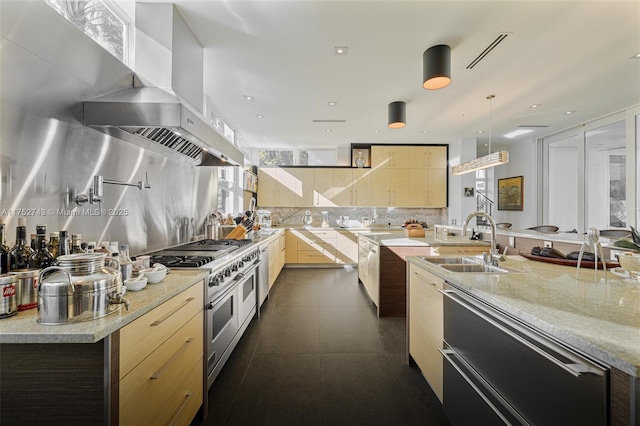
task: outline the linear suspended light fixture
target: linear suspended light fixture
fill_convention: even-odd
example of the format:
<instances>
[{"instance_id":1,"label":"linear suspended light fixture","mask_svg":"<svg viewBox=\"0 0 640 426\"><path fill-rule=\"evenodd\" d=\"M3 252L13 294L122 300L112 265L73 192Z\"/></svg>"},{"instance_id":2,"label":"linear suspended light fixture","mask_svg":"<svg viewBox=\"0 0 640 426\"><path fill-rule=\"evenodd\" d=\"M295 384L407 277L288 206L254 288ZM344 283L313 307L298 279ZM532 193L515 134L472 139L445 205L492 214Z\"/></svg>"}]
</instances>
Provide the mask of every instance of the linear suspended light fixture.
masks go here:
<instances>
[{"instance_id":1,"label":"linear suspended light fixture","mask_svg":"<svg viewBox=\"0 0 640 426\"><path fill-rule=\"evenodd\" d=\"M504 164L509 163L509 155L508 151L502 151L491 153L492 127L492 99L496 97L493 94L486 97L490 103L490 111L489 118L490 116L489 127L489 141L488 146L489 154L471 161L460 164L452 167L452 175L459 175Z\"/></svg>"},{"instance_id":2,"label":"linear suspended light fixture","mask_svg":"<svg viewBox=\"0 0 640 426\"><path fill-rule=\"evenodd\" d=\"M395 129L405 127L406 123L406 103L402 101L396 101L388 104L388 128Z\"/></svg>"},{"instance_id":3,"label":"linear suspended light fixture","mask_svg":"<svg viewBox=\"0 0 640 426\"><path fill-rule=\"evenodd\" d=\"M423 56L423 88L429 90L435 90L443 88L447 86L451 83L451 48L447 45L436 45L424 51Z\"/></svg>"}]
</instances>

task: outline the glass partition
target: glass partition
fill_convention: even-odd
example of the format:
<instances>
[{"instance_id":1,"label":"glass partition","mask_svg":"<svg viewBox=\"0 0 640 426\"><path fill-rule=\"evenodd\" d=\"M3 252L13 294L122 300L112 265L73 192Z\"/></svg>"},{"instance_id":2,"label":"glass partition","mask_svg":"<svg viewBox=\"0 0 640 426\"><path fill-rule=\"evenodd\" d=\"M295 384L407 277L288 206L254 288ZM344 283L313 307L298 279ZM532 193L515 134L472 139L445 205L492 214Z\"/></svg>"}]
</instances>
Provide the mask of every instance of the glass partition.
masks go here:
<instances>
[{"instance_id":1,"label":"glass partition","mask_svg":"<svg viewBox=\"0 0 640 426\"><path fill-rule=\"evenodd\" d=\"M558 226L562 230L578 229L579 217L579 196L578 180L579 172L578 168L579 146L580 138L574 135L560 140L548 142L548 218L545 224Z\"/></svg>"},{"instance_id":2,"label":"glass partition","mask_svg":"<svg viewBox=\"0 0 640 426\"><path fill-rule=\"evenodd\" d=\"M585 143L586 165L585 169L586 185L586 222L589 227L594 226L599 229L622 228L627 227L626 182L626 146L625 121L621 121L587 131L585 135Z\"/></svg>"}]
</instances>

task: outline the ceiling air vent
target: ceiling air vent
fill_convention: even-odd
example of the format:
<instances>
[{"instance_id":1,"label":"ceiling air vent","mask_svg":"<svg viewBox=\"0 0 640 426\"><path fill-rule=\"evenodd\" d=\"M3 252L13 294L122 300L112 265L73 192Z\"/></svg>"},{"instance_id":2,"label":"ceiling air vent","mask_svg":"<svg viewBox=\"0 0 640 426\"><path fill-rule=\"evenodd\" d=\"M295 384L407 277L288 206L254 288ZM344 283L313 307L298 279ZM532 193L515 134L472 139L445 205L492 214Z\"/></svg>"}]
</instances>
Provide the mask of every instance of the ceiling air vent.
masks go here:
<instances>
[{"instance_id":1,"label":"ceiling air vent","mask_svg":"<svg viewBox=\"0 0 640 426\"><path fill-rule=\"evenodd\" d=\"M516 127L523 128L546 128L550 126L548 125L519 125Z\"/></svg>"},{"instance_id":2,"label":"ceiling air vent","mask_svg":"<svg viewBox=\"0 0 640 426\"><path fill-rule=\"evenodd\" d=\"M500 43L511 33L500 33L496 39L487 47L468 65L467 65L466 69L471 69L474 67L483 59Z\"/></svg>"},{"instance_id":3,"label":"ceiling air vent","mask_svg":"<svg viewBox=\"0 0 640 426\"><path fill-rule=\"evenodd\" d=\"M315 119L311 121L315 123L345 123L346 121L347 120L333 119Z\"/></svg>"}]
</instances>

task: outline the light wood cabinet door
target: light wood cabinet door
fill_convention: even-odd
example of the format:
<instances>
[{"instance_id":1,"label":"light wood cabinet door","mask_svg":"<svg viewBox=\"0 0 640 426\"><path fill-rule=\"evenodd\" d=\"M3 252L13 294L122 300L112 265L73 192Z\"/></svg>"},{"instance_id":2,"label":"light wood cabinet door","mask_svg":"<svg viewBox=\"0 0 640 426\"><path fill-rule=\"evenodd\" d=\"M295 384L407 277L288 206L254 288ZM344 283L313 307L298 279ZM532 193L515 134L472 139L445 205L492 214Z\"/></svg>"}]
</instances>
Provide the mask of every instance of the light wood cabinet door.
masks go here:
<instances>
[{"instance_id":1,"label":"light wood cabinet door","mask_svg":"<svg viewBox=\"0 0 640 426\"><path fill-rule=\"evenodd\" d=\"M295 171L296 180L295 199L295 203L296 207L312 207L314 204L314 196L315 172L313 168L297 168Z\"/></svg>"},{"instance_id":2,"label":"light wood cabinet door","mask_svg":"<svg viewBox=\"0 0 640 426\"><path fill-rule=\"evenodd\" d=\"M409 159L408 168L447 168L447 150L446 146L409 146Z\"/></svg>"},{"instance_id":3,"label":"light wood cabinet door","mask_svg":"<svg viewBox=\"0 0 640 426\"><path fill-rule=\"evenodd\" d=\"M390 168L390 155L389 146L371 146L371 169Z\"/></svg>"},{"instance_id":4,"label":"light wood cabinet door","mask_svg":"<svg viewBox=\"0 0 640 426\"><path fill-rule=\"evenodd\" d=\"M342 230L337 232L336 253L337 263L358 263L358 249L357 234L346 230Z\"/></svg>"},{"instance_id":5,"label":"light wood cabinet door","mask_svg":"<svg viewBox=\"0 0 640 426\"><path fill-rule=\"evenodd\" d=\"M409 203L409 169L404 168L389 169L389 174L390 206L407 206Z\"/></svg>"},{"instance_id":6,"label":"light wood cabinet door","mask_svg":"<svg viewBox=\"0 0 640 426\"><path fill-rule=\"evenodd\" d=\"M270 167L266 168L258 168L258 197L257 201L259 206L270 207L274 207L278 206L277 197L278 186L277 177L277 172L278 168L274 167Z\"/></svg>"},{"instance_id":7,"label":"light wood cabinet door","mask_svg":"<svg viewBox=\"0 0 640 426\"><path fill-rule=\"evenodd\" d=\"M298 238L295 231L289 230L285 230L285 246L286 248L285 263L290 264L294 264L298 263L297 255L298 247Z\"/></svg>"},{"instance_id":8,"label":"light wood cabinet door","mask_svg":"<svg viewBox=\"0 0 640 426\"><path fill-rule=\"evenodd\" d=\"M429 192L428 185L428 174L429 170L425 168L411 168L409 171L408 204L409 207L423 207L428 205L428 196Z\"/></svg>"},{"instance_id":9,"label":"light wood cabinet door","mask_svg":"<svg viewBox=\"0 0 640 426\"><path fill-rule=\"evenodd\" d=\"M443 295L437 289L443 290L443 280L415 265L410 263L409 270L409 309L408 316L409 338L409 352L422 372L425 378L441 402L443 401L443 359L438 349L442 349L442 344L444 336L443 327Z\"/></svg>"},{"instance_id":10,"label":"light wood cabinet door","mask_svg":"<svg viewBox=\"0 0 640 426\"><path fill-rule=\"evenodd\" d=\"M443 169L428 169L428 175L426 180L427 196L426 202L424 205L428 207L446 207L447 203L447 168Z\"/></svg>"},{"instance_id":11,"label":"light wood cabinet door","mask_svg":"<svg viewBox=\"0 0 640 426\"><path fill-rule=\"evenodd\" d=\"M321 207L324 206L333 206L334 204L332 200L334 195L333 180L333 168L315 168L314 170L315 186L315 206Z\"/></svg>"},{"instance_id":12,"label":"light wood cabinet door","mask_svg":"<svg viewBox=\"0 0 640 426\"><path fill-rule=\"evenodd\" d=\"M372 169L355 169L352 171L353 187L352 198L354 206L373 206L371 199L372 195Z\"/></svg>"},{"instance_id":13,"label":"light wood cabinet door","mask_svg":"<svg viewBox=\"0 0 640 426\"><path fill-rule=\"evenodd\" d=\"M277 206L282 207L292 207L296 206L297 192L301 191L301 187L300 183L296 177L296 168L278 168L277 173L278 187Z\"/></svg>"},{"instance_id":14,"label":"light wood cabinet door","mask_svg":"<svg viewBox=\"0 0 640 426\"><path fill-rule=\"evenodd\" d=\"M447 169L447 146L427 146L427 167L430 168Z\"/></svg>"},{"instance_id":15,"label":"light wood cabinet door","mask_svg":"<svg viewBox=\"0 0 640 426\"><path fill-rule=\"evenodd\" d=\"M390 172L388 168L377 168L372 170L371 177L371 206L390 206L390 191L389 180Z\"/></svg>"},{"instance_id":16,"label":"light wood cabinet door","mask_svg":"<svg viewBox=\"0 0 640 426\"><path fill-rule=\"evenodd\" d=\"M404 169L409 167L410 151L410 146L390 146L388 150L389 154L389 168L393 168Z\"/></svg>"},{"instance_id":17,"label":"light wood cabinet door","mask_svg":"<svg viewBox=\"0 0 640 426\"><path fill-rule=\"evenodd\" d=\"M279 246L277 240L272 240L269 244L268 252L269 264L269 288L270 290L276 280L279 273L278 267L279 259Z\"/></svg>"},{"instance_id":18,"label":"light wood cabinet door","mask_svg":"<svg viewBox=\"0 0 640 426\"><path fill-rule=\"evenodd\" d=\"M335 206L351 206L353 203L353 173L351 168L335 168L333 171L333 195L332 200Z\"/></svg>"}]
</instances>

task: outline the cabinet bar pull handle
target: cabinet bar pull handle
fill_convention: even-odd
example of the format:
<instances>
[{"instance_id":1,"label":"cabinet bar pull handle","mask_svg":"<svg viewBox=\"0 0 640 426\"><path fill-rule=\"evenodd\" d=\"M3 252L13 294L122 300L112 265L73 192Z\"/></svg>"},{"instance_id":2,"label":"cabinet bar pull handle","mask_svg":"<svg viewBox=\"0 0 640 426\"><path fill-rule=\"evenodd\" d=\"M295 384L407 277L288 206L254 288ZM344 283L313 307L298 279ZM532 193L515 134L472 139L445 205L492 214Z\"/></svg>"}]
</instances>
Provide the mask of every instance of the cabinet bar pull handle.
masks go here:
<instances>
[{"instance_id":1,"label":"cabinet bar pull handle","mask_svg":"<svg viewBox=\"0 0 640 426\"><path fill-rule=\"evenodd\" d=\"M153 326L157 326L159 325L178 311L183 307L196 298L194 297L189 297L188 299L172 311L160 319L155 321L151 324L152 328Z\"/></svg>"},{"instance_id":2,"label":"cabinet bar pull handle","mask_svg":"<svg viewBox=\"0 0 640 426\"><path fill-rule=\"evenodd\" d=\"M416 272L413 273L417 276L415 277L419 278L422 281L430 285L436 286L436 283L434 282L429 281L425 278Z\"/></svg>"},{"instance_id":3,"label":"cabinet bar pull handle","mask_svg":"<svg viewBox=\"0 0 640 426\"><path fill-rule=\"evenodd\" d=\"M156 380L154 379L159 379L164 372L170 367L172 363L174 363L179 356L186 350L189 344L195 340L194 338L189 338L185 343L161 369L161 370L153 374L150 378L151 379Z\"/></svg>"},{"instance_id":4,"label":"cabinet bar pull handle","mask_svg":"<svg viewBox=\"0 0 640 426\"><path fill-rule=\"evenodd\" d=\"M512 338L543 357L568 373L577 378L585 374L589 373L601 376L605 373L580 363L572 359L572 363L565 363L511 330L490 317L488 313L484 312L480 307L473 306L468 302L459 300L452 296L464 297L457 292L450 290L437 290L444 294L444 295L473 313ZM517 329L530 338L538 343L558 352L564 352L564 355L571 359L571 355L560 347L548 347L552 342L545 342L528 332L517 324L507 318L505 318L509 325Z\"/></svg>"},{"instance_id":5,"label":"cabinet bar pull handle","mask_svg":"<svg viewBox=\"0 0 640 426\"><path fill-rule=\"evenodd\" d=\"M174 425L176 420L183 410L187 404L194 392L193 391L189 391L185 396L185 398L183 402L179 408L176 414L173 418L170 423L170 425Z\"/></svg>"}]
</instances>

